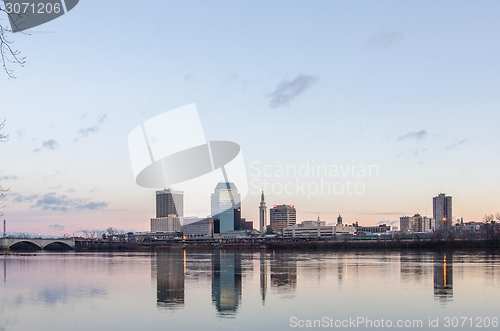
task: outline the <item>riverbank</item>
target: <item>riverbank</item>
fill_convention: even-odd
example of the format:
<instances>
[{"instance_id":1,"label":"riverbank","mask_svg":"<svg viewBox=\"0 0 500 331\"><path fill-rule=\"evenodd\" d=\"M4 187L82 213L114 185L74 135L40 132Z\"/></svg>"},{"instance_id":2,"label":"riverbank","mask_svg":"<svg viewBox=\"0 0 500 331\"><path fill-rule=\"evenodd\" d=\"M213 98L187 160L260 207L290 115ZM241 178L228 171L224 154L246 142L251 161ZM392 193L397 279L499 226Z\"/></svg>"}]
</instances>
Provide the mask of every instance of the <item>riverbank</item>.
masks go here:
<instances>
[{"instance_id":1,"label":"riverbank","mask_svg":"<svg viewBox=\"0 0 500 331\"><path fill-rule=\"evenodd\" d=\"M221 243L215 244L211 243L171 242L131 243L104 243L86 246L78 247L75 250L79 252L92 251L146 251L169 250L211 250L215 249L234 250L259 250L263 249L282 250L330 250L334 251L351 250L415 250L413 249L425 250L500 250L500 240L437 240L433 241L411 240L383 240L379 241L375 240L339 241L310 241L297 241L254 243Z\"/></svg>"}]
</instances>

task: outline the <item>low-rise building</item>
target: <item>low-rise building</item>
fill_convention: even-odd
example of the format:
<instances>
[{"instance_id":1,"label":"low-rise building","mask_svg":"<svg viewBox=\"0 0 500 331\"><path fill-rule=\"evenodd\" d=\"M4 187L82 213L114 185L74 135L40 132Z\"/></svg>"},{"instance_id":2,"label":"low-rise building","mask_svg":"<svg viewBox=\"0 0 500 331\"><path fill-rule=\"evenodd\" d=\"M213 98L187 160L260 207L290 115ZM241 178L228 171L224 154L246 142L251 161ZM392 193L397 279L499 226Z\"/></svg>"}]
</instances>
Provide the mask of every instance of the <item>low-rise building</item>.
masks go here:
<instances>
[{"instance_id":1,"label":"low-rise building","mask_svg":"<svg viewBox=\"0 0 500 331\"><path fill-rule=\"evenodd\" d=\"M432 231L436 230L435 219L420 215L418 213L413 216L404 216L400 217L400 230L407 232L425 232Z\"/></svg>"},{"instance_id":2,"label":"low-rise building","mask_svg":"<svg viewBox=\"0 0 500 331\"><path fill-rule=\"evenodd\" d=\"M183 235L186 239L203 238L213 238L214 230L214 220L211 216L206 218L199 218L197 221L191 218L189 223L185 224L182 229Z\"/></svg>"},{"instance_id":3,"label":"low-rise building","mask_svg":"<svg viewBox=\"0 0 500 331\"><path fill-rule=\"evenodd\" d=\"M174 233L178 232L180 233L182 231L181 226L180 219L178 216L174 215L168 215L167 217L151 218L150 223L151 228L151 232L159 232Z\"/></svg>"},{"instance_id":4,"label":"low-rise building","mask_svg":"<svg viewBox=\"0 0 500 331\"><path fill-rule=\"evenodd\" d=\"M356 232L375 233L383 233L390 232L392 227L385 224L380 224L382 225L372 226L356 226Z\"/></svg>"},{"instance_id":5,"label":"low-rise building","mask_svg":"<svg viewBox=\"0 0 500 331\"><path fill-rule=\"evenodd\" d=\"M300 224L297 224L283 228L283 237L288 238L310 238L331 237L335 235L335 226L326 226L325 221L321 221L318 216L318 221L304 221Z\"/></svg>"}]
</instances>

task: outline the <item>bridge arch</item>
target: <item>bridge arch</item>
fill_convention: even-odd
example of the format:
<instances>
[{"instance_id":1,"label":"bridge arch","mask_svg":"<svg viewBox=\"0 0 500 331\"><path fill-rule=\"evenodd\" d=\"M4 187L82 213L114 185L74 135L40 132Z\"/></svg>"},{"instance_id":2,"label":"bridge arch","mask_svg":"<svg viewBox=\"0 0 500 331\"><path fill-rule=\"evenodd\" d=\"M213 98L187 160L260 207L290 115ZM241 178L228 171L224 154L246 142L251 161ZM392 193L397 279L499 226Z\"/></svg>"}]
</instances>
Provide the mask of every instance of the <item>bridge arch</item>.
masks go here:
<instances>
[{"instance_id":1,"label":"bridge arch","mask_svg":"<svg viewBox=\"0 0 500 331\"><path fill-rule=\"evenodd\" d=\"M41 250L42 248L39 244L29 239L23 239L11 243L8 247L13 250L26 248L27 247L32 249Z\"/></svg>"},{"instance_id":2,"label":"bridge arch","mask_svg":"<svg viewBox=\"0 0 500 331\"><path fill-rule=\"evenodd\" d=\"M47 242L43 244L42 249L55 249L60 248L64 250L72 250L73 248L71 245L63 241L59 240L52 240L54 241Z\"/></svg>"}]
</instances>

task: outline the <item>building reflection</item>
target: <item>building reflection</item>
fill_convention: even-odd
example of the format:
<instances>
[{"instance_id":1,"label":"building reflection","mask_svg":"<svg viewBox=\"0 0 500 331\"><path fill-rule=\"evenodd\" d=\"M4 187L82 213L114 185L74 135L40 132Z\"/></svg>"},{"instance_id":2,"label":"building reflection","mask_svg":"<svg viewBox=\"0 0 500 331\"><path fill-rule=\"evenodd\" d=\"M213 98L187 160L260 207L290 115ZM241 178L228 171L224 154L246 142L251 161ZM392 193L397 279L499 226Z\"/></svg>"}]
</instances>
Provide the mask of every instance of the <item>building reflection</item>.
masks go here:
<instances>
[{"instance_id":1,"label":"building reflection","mask_svg":"<svg viewBox=\"0 0 500 331\"><path fill-rule=\"evenodd\" d=\"M270 261L271 285L276 292L286 294L295 293L296 289L297 279L297 262L294 256L288 253L278 252L273 252Z\"/></svg>"},{"instance_id":2,"label":"building reflection","mask_svg":"<svg viewBox=\"0 0 500 331\"><path fill-rule=\"evenodd\" d=\"M182 251L178 252L174 251L160 251L156 253L156 267L157 289L157 306L168 309L174 309L183 308L184 304L184 290L185 276L184 271L185 261L185 253Z\"/></svg>"},{"instance_id":3,"label":"building reflection","mask_svg":"<svg viewBox=\"0 0 500 331\"><path fill-rule=\"evenodd\" d=\"M426 263L426 255L418 253L410 252L404 252L404 251L400 253L400 276L403 281L419 283L424 281L429 276L431 271L428 263Z\"/></svg>"},{"instance_id":4,"label":"building reflection","mask_svg":"<svg viewBox=\"0 0 500 331\"><path fill-rule=\"evenodd\" d=\"M262 302L264 306L267 292L267 276L268 270L266 258L266 255L264 251L260 251L260 286Z\"/></svg>"},{"instance_id":5,"label":"building reflection","mask_svg":"<svg viewBox=\"0 0 500 331\"><path fill-rule=\"evenodd\" d=\"M242 290L242 268L241 263L242 257L240 252L214 251L212 259L212 302L215 304L219 317L233 317L236 313L240 303Z\"/></svg>"},{"instance_id":6,"label":"building reflection","mask_svg":"<svg viewBox=\"0 0 500 331\"><path fill-rule=\"evenodd\" d=\"M434 297L439 300L443 302L451 301L453 297L453 257L451 252L446 253L439 252L434 254Z\"/></svg>"}]
</instances>

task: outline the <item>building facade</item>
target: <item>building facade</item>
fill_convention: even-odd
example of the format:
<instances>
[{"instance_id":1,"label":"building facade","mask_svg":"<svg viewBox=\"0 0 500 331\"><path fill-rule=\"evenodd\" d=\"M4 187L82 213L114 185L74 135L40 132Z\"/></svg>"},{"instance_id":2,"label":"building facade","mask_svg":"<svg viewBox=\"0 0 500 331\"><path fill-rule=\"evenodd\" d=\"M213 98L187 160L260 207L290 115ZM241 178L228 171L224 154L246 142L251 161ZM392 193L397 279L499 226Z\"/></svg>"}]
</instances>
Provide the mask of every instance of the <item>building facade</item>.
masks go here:
<instances>
[{"instance_id":1,"label":"building facade","mask_svg":"<svg viewBox=\"0 0 500 331\"><path fill-rule=\"evenodd\" d=\"M423 232L434 231L436 227L435 226L435 219L420 215L418 213L413 216L404 216L400 217L400 230L407 232Z\"/></svg>"},{"instance_id":2,"label":"building facade","mask_svg":"<svg viewBox=\"0 0 500 331\"><path fill-rule=\"evenodd\" d=\"M180 218L181 222L184 216L183 201L183 191L174 190L170 189L163 189L165 190L156 191L156 218L160 218L167 217L170 215L174 215Z\"/></svg>"},{"instance_id":3,"label":"building facade","mask_svg":"<svg viewBox=\"0 0 500 331\"><path fill-rule=\"evenodd\" d=\"M216 219L215 230L216 233L222 233L236 230L240 230L241 222L241 197L234 183L230 182L219 182L215 188L214 192L211 196L211 209L212 217Z\"/></svg>"},{"instance_id":4,"label":"building facade","mask_svg":"<svg viewBox=\"0 0 500 331\"><path fill-rule=\"evenodd\" d=\"M290 227L296 224L296 211L293 205L281 204L283 205L274 205L274 207L270 209L270 223L272 231L280 231L286 227Z\"/></svg>"},{"instance_id":5,"label":"building facade","mask_svg":"<svg viewBox=\"0 0 500 331\"><path fill-rule=\"evenodd\" d=\"M180 233L182 230L181 225L180 218L173 215L169 215L168 217L152 218L151 218L150 222L151 228L151 232L159 232L176 233Z\"/></svg>"},{"instance_id":6,"label":"building facade","mask_svg":"<svg viewBox=\"0 0 500 331\"><path fill-rule=\"evenodd\" d=\"M444 192L433 198L433 217L436 223L436 230L441 231L448 231L452 229L452 196L446 196Z\"/></svg>"},{"instance_id":7,"label":"building facade","mask_svg":"<svg viewBox=\"0 0 500 331\"><path fill-rule=\"evenodd\" d=\"M183 226L183 235L186 239L207 238L213 238L214 230L214 219L210 217L206 217L208 218L200 219L197 221L191 222Z\"/></svg>"},{"instance_id":8,"label":"building facade","mask_svg":"<svg viewBox=\"0 0 500 331\"><path fill-rule=\"evenodd\" d=\"M317 221L304 221L300 224L297 224L283 228L283 237L288 238L310 238L331 237L335 235L335 226L327 226L325 221L320 221L319 216Z\"/></svg>"}]
</instances>

